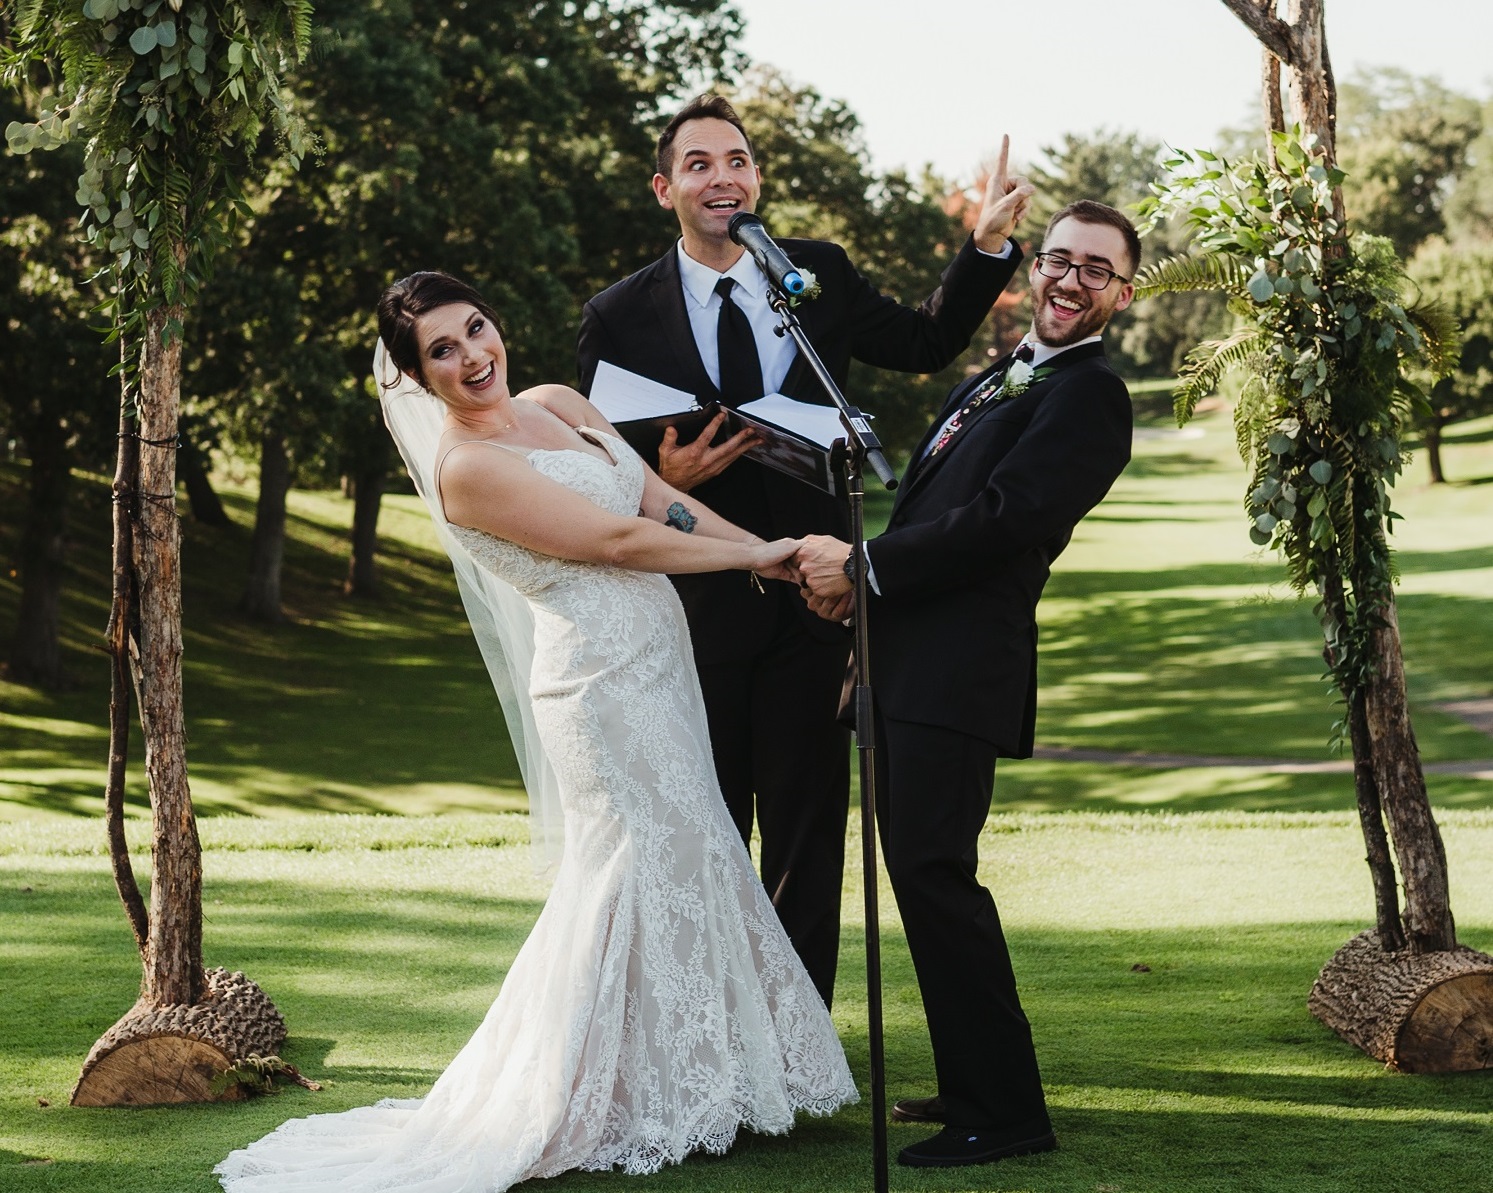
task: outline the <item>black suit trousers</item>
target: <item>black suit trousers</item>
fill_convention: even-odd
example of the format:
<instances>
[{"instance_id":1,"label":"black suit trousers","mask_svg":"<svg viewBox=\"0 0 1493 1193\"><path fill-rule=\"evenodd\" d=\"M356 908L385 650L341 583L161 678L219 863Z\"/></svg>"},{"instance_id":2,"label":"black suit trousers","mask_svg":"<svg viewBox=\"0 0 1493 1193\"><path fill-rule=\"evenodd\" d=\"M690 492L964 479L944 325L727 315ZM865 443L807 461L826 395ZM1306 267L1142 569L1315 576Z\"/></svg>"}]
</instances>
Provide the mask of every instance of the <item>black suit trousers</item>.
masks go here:
<instances>
[{"instance_id":1,"label":"black suit trousers","mask_svg":"<svg viewBox=\"0 0 1493 1193\"><path fill-rule=\"evenodd\" d=\"M988 1129L1027 1126L1033 1135L1048 1129L1047 1112L1030 1027L1019 1001L1009 954L995 903L976 875L978 837L989 811L997 752L994 744L949 729L877 717L877 813L882 849L917 974L934 1055L938 1087L950 1125Z\"/></svg>"},{"instance_id":2,"label":"black suit trousers","mask_svg":"<svg viewBox=\"0 0 1493 1193\"><path fill-rule=\"evenodd\" d=\"M776 632L766 647L747 657L698 664L717 776L728 811L749 847L755 818L761 834L760 875L786 932L827 1007L831 1004L836 971L848 796L849 734L836 723L835 714L849 653L849 640L821 641L809 636L791 603L800 600L787 584L769 582L761 599L777 602Z\"/></svg>"}]
</instances>

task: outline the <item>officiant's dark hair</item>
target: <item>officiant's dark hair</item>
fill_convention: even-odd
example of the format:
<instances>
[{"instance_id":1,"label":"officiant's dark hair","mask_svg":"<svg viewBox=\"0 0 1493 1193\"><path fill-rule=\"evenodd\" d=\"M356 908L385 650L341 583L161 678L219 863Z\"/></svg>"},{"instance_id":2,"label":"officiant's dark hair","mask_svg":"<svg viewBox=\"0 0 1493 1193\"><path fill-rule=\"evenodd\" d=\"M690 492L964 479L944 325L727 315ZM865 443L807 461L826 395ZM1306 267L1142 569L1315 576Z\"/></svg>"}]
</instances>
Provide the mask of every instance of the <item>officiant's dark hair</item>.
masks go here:
<instances>
[{"instance_id":1,"label":"officiant's dark hair","mask_svg":"<svg viewBox=\"0 0 1493 1193\"><path fill-rule=\"evenodd\" d=\"M390 358L401 373L408 373L424 386L425 380L421 367L416 322L423 315L442 306L468 303L489 319L502 334L502 324L500 318L473 287L457 278L440 271L416 272L395 282L387 288L376 306L379 333ZM387 389L399 383L397 375L393 380L378 379L380 385Z\"/></svg>"},{"instance_id":2,"label":"officiant's dark hair","mask_svg":"<svg viewBox=\"0 0 1493 1193\"><path fill-rule=\"evenodd\" d=\"M671 119L660 135L657 143L656 172L666 178L672 178L674 143L679 129L687 122L700 119L720 119L733 126L743 137L749 154L755 163L755 152L751 139L734 107L722 96L707 92L694 98Z\"/></svg>"},{"instance_id":3,"label":"officiant's dark hair","mask_svg":"<svg viewBox=\"0 0 1493 1193\"><path fill-rule=\"evenodd\" d=\"M1140 264L1142 256L1141 241L1133 223L1124 213L1106 204L1090 199L1080 199L1069 204L1055 213L1048 222L1043 237L1044 243L1054 227L1065 218L1072 218L1084 223L1105 225L1116 228L1123 237L1130 260L1128 272L1133 277Z\"/></svg>"}]
</instances>

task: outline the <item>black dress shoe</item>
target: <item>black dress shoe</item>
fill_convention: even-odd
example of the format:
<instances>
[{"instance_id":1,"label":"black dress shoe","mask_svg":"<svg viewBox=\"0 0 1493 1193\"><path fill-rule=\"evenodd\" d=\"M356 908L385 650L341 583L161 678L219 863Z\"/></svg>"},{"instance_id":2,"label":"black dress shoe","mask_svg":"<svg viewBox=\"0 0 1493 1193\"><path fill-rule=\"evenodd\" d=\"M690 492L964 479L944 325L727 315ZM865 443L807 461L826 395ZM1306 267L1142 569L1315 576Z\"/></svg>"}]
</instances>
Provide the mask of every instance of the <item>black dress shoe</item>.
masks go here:
<instances>
[{"instance_id":1,"label":"black dress shoe","mask_svg":"<svg viewBox=\"0 0 1493 1193\"><path fill-rule=\"evenodd\" d=\"M1005 1158L1054 1150L1058 1145L1051 1127L1039 1122L1005 1130L947 1126L935 1136L900 1150L898 1164L914 1167L953 1167L988 1163Z\"/></svg>"},{"instance_id":2,"label":"black dress shoe","mask_svg":"<svg viewBox=\"0 0 1493 1193\"><path fill-rule=\"evenodd\" d=\"M894 1121L906 1123L936 1123L941 1124L946 1121L944 1107L940 1097L935 1097L901 1099L893 1104L889 1117Z\"/></svg>"}]
</instances>

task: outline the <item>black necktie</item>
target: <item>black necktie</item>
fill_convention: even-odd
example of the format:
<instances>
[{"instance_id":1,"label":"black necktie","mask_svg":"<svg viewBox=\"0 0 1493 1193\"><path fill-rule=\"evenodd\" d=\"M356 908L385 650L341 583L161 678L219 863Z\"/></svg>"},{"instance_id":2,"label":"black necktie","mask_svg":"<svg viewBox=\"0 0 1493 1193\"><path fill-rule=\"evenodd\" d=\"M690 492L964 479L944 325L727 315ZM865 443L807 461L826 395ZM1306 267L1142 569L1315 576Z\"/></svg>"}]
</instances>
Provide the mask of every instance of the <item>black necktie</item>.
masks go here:
<instances>
[{"instance_id":1,"label":"black necktie","mask_svg":"<svg viewBox=\"0 0 1493 1193\"><path fill-rule=\"evenodd\" d=\"M763 397L763 379L754 335L747 316L732 300L731 291L736 283L731 277L721 277L714 290L722 298L717 327L717 339L721 396L728 405L736 406Z\"/></svg>"}]
</instances>

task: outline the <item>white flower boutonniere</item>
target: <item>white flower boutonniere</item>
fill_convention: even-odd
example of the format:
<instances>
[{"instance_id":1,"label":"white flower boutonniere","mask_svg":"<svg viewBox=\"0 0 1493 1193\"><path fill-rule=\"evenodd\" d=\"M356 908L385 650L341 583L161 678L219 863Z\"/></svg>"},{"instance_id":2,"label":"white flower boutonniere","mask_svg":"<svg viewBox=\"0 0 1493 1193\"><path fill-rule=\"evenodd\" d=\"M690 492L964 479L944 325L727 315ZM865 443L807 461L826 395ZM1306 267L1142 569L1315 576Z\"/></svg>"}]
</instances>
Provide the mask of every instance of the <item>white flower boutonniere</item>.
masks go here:
<instances>
[{"instance_id":1,"label":"white flower boutonniere","mask_svg":"<svg viewBox=\"0 0 1493 1193\"><path fill-rule=\"evenodd\" d=\"M1022 360L1016 360L1008 367L1002 387L1002 394L1009 397L1016 396L1025 391L1031 384L1035 374L1035 370L1030 362Z\"/></svg>"},{"instance_id":2,"label":"white flower boutonniere","mask_svg":"<svg viewBox=\"0 0 1493 1193\"><path fill-rule=\"evenodd\" d=\"M1018 396L1028 390L1032 385L1042 382L1056 371L1052 366L1046 365L1034 368L1030 362L1016 360L1009 366L1001 385L994 397L1001 399Z\"/></svg>"},{"instance_id":3,"label":"white flower boutonniere","mask_svg":"<svg viewBox=\"0 0 1493 1193\"><path fill-rule=\"evenodd\" d=\"M801 302L818 298L822 292L822 288L815 274L807 268L799 268L798 272L805 284L805 289L799 294L789 299L789 307L795 307Z\"/></svg>"}]
</instances>

